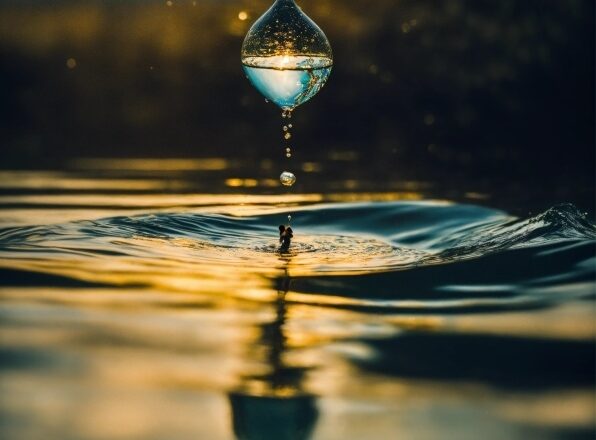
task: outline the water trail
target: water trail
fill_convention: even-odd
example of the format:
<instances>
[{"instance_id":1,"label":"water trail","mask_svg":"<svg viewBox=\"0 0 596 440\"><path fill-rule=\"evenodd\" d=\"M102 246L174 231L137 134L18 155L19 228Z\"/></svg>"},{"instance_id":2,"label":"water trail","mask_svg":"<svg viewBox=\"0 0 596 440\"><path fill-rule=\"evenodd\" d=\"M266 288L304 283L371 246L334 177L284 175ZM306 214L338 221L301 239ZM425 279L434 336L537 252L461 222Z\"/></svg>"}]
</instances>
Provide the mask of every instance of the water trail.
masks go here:
<instances>
[{"instance_id":1,"label":"water trail","mask_svg":"<svg viewBox=\"0 0 596 440\"><path fill-rule=\"evenodd\" d=\"M280 182L285 186L289 187L293 186L296 181L296 176L292 172L288 171L284 171L280 176ZM293 127L292 123L284 121L283 129L283 137L285 141L289 141L292 137L291 131ZM292 116L292 109L283 109L282 112L282 119L286 119L290 120ZM292 148L287 143L285 149L286 157L288 160L292 158ZM290 224L291 216L292 215L288 215L288 228Z\"/></svg>"},{"instance_id":2,"label":"water trail","mask_svg":"<svg viewBox=\"0 0 596 440\"><path fill-rule=\"evenodd\" d=\"M292 137L291 129L293 128L293 124L285 121L282 130L283 134L283 138L285 145L285 155L288 160L292 157L292 150L290 146L285 142L289 141ZM285 170L280 176L280 182L285 186L289 187L293 186L296 181L296 176L290 171ZM292 109L283 109L282 112L282 119L291 119L292 115Z\"/></svg>"},{"instance_id":3,"label":"water trail","mask_svg":"<svg viewBox=\"0 0 596 440\"><path fill-rule=\"evenodd\" d=\"M282 128L283 134L283 138L285 141L289 141L292 137L291 129L293 128L293 124L289 123L286 123L284 120L284 124ZM282 118L291 118L292 112L291 114L291 110L283 110L282 113ZM291 148L288 144L285 149L287 159L292 157L292 152Z\"/></svg>"}]
</instances>

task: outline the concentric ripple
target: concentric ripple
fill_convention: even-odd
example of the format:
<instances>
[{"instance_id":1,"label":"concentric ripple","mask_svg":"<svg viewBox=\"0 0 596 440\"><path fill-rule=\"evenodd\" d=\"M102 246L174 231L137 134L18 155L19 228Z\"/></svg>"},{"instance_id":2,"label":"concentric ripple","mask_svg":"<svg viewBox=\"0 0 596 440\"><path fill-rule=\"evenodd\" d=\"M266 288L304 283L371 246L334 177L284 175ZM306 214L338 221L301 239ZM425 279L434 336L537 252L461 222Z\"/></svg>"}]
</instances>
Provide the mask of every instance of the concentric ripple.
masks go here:
<instances>
[{"instance_id":1,"label":"concentric ripple","mask_svg":"<svg viewBox=\"0 0 596 440\"><path fill-rule=\"evenodd\" d=\"M56 274L87 281L121 285L144 284L176 288L217 290L217 277L236 279L242 288L248 276L274 281L284 276L293 278L295 292L349 298L355 305L393 307L414 307L410 301L425 300L414 305L422 309L448 305L447 300L473 300L475 305L488 302L493 306L504 302L510 307L537 285L548 284L548 280L569 283L587 282L593 275L593 248L596 237L595 226L572 205L560 205L530 219L517 219L499 211L475 206L425 202L411 203L375 203L315 205L292 210L295 236L289 252L280 252L276 226L285 220L289 212L281 211L260 216L233 216L214 213L159 213L129 217L125 216L36 227L9 228L0 231L0 250L5 268ZM214 280L211 286L207 281L211 276Z\"/></svg>"}]
</instances>

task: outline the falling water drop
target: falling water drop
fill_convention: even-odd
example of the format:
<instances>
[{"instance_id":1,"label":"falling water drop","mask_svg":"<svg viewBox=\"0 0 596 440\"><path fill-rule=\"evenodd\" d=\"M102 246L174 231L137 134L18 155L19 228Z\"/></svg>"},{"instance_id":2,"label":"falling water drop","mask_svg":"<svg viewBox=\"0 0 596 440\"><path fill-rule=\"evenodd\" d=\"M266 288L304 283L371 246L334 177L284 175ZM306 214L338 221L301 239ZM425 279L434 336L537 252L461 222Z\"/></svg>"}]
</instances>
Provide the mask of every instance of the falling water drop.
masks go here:
<instances>
[{"instance_id":1,"label":"falling water drop","mask_svg":"<svg viewBox=\"0 0 596 440\"><path fill-rule=\"evenodd\" d=\"M294 0L275 0L273 6L253 24L246 36L242 46L241 59L246 75L255 88L267 99L274 103L282 109L282 119L287 120L292 119L292 110L309 100L321 90L330 75L333 64L333 55L329 41L321 29L308 17L303 13ZM292 186L297 179L291 172L285 171L280 176L281 183L286 186ZM292 124L284 121L283 127L284 141L292 139ZM292 158L292 150L287 146L285 153L287 158Z\"/></svg>"},{"instance_id":2,"label":"falling water drop","mask_svg":"<svg viewBox=\"0 0 596 440\"><path fill-rule=\"evenodd\" d=\"M289 141L292 137L292 135L290 129L292 126L292 124L287 124L282 127L284 133L283 136L284 140ZM292 157L292 152L290 147L286 145L285 151L285 155L288 159Z\"/></svg>"},{"instance_id":3,"label":"falling water drop","mask_svg":"<svg viewBox=\"0 0 596 440\"><path fill-rule=\"evenodd\" d=\"M290 215L288 215L288 226L291 222L292 216Z\"/></svg>"},{"instance_id":4,"label":"falling water drop","mask_svg":"<svg viewBox=\"0 0 596 440\"><path fill-rule=\"evenodd\" d=\"M294 174L290 172L286 171L284 171L280 176L280 181L282 185L290 187L291 186L296 182L296 178Z\"/></svg>"},{"instance_id":5,"label":"falling water drop","mask_svg":"<svg viewBox=\"0 0 596 440\"><path fill-rule=\"evenodd\" d=\"M324 85L331 71L333 56L329 41L321 29L308 17L303 13L294 0L276 0L271 8L253 24L247 34L243 43L241 55L243 66L250 81L262 94L283 109L289 111L313 97ZM286 117L291 118L291 112Z\"/></svg>"}]
</instances>

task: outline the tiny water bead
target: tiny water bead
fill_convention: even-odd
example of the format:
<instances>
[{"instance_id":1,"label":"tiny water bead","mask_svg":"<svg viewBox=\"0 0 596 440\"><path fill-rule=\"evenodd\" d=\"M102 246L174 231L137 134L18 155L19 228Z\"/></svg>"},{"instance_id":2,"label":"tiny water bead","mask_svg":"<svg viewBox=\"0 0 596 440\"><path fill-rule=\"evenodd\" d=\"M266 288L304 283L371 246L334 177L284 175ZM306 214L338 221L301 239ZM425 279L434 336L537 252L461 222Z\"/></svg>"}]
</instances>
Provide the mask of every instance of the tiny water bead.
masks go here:
<instances>
[{"instance_id":1,"label":"tiny water bead","mask_svg":"<svg viewBox=\"0 0 596 440\"><path fill-rule=\"evenodd\" d=\"M291 139L292 135L290 129L294 126L291 124L286 124L288 125L283 125L282 129L283 133L283 139L287 141ZM285 155L288 159L292 157L292 152L290 146L286 146L285 151ZM291 112L284 110L282 112L282 118L286 118Z\"/></svg>"},{"instance_id":2,"label":"tiny water bead","mask_svg":"<svg viewBox=\"0 0 596 440\"><path fill-rule=\"evenodd\" d=\"M291 186L296 182L296 178L294 174L290 172L286 171L284 171L280 176L280 181L282 185L290 187Z\"/></svg>"}]
</instances>

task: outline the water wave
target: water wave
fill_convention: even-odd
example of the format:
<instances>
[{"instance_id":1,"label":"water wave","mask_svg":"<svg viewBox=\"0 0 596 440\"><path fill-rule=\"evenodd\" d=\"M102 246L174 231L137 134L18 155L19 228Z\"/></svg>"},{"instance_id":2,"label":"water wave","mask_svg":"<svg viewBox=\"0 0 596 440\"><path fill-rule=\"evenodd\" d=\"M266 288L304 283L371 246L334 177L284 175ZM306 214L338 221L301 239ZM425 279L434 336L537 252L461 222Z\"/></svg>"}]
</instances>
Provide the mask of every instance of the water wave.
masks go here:
<instances>
[{"instance_id":1,"label":"water wave","mask_svg":"<svg viewBox=\"0 0 596 440\"><path fill-rule=\"evenodd\" d=\"M238 278L240 286L246 274L257 275L278 285L287 277L293 278L292 290L298 295L296 300L351 308L375 307L393 311L466 310L535 307L560 299L555 293L537 294L536 289L565 283L567 293L571 284L586 285L577 296L584 297L592 291L590 282L594 276L594 245L596 241L596 226L572 205L559 205L528 219L518 219L499 211L476 206L429 202L393 203L319 204L292 210L295 238L288 253L280 253L276 227L286 219L288 212L267 213L261 216L234 216L212 213L156 213L131 217L123 216L42 226L0 229L0 250L5 268L41 272L95 282L125 285L151 283L169 287L207 285L208 275L214 271Z\"/></svg>"}]
</instances>

